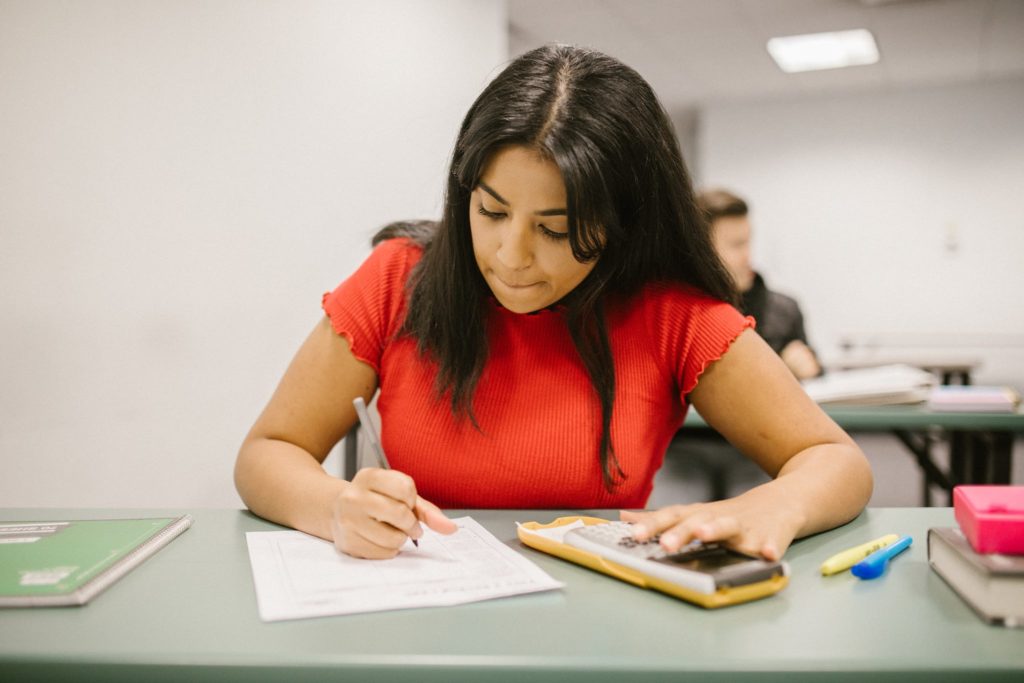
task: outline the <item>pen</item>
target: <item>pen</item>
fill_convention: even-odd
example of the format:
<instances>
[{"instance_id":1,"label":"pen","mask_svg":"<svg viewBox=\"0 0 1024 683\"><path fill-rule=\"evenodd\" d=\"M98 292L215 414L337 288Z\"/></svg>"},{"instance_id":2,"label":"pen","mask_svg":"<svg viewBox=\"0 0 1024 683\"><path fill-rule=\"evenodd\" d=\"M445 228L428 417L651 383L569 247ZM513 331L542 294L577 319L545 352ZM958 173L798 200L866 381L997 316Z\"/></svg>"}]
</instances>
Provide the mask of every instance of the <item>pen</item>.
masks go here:
<instances>
[{"instance_id":1,"label":"pen","mask_svg":"<svg viewBox=\"0 0 1024 683\"><path fill-rule=\"evenodd\" d=\"M897 541L900 537L894 533L887 535L843 551L828 558L821 566L822 575L831 575L846 570L871 554Z\"/></svg>"},{"instance_id":2,"label":"pen","mask_svg":"<svg viewBox=\"0 0 1024 683\"><path fill-rule=\"evenodd\" d=\"M374 451L381 469L390 470L390 465L384 453L383 448L377 433L370 419L364 399L361 397L357 397L352 401L358 415L357 416ZM411 539L414 545L418 547L418 540Z\"/></svg>"},{"instance_id":3,"label":"pen","mask_svg":"<svg viewBox=\"0 0 1024 683\"><path fill-rule=\"evenodd\" d=\"M876 551L860 562L854 565L850 572L862 579L873 579L882 575L889 561L894 557L908 548L912 542L912 536L904 536L897 541L881 549Z\"/></svg>"}]
</instances>

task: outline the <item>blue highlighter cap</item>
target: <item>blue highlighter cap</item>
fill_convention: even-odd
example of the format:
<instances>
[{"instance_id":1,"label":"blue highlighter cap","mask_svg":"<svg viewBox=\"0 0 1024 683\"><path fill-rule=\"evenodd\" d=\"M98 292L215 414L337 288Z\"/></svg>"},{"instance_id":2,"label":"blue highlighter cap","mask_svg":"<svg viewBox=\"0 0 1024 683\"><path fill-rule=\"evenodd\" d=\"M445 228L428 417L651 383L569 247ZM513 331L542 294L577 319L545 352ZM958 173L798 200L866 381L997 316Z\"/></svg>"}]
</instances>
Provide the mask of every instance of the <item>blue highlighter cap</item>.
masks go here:
<instances>
[{"instance_id":1,"label":"blue highlighter cap","mask_svg":"<svg viewBox=\"0 0 1024 683\"><path fill-rule=\"evenodd\" d=\"M851 568L851 573L862 579L872 579L877 578L883 574L889 561L910 546L913 538L909 536L903 536L897 541L873 553Z\"/></svg>"}]
</instances>

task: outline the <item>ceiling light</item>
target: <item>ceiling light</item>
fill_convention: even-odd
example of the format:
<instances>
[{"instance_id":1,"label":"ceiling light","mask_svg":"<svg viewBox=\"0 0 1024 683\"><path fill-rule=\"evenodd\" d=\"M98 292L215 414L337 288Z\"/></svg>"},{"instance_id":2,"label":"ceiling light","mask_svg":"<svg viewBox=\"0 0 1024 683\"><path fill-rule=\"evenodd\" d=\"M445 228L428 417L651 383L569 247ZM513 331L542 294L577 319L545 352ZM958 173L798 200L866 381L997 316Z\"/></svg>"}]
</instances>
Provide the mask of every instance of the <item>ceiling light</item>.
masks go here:
<instances>
[{"instance_id":1,"label":"ceiling light","mask_svg":"<svg viewBox=\"0 0 1024 683\"><path fill-rule=\"evenodd\" d=\"M844 31L797 35L773 38L767 42L767 50L778 65L784 72L789 73L872 64L879 60L879 52L871 32L865 29L856 29Z\"/></svg>"}]
</instances>

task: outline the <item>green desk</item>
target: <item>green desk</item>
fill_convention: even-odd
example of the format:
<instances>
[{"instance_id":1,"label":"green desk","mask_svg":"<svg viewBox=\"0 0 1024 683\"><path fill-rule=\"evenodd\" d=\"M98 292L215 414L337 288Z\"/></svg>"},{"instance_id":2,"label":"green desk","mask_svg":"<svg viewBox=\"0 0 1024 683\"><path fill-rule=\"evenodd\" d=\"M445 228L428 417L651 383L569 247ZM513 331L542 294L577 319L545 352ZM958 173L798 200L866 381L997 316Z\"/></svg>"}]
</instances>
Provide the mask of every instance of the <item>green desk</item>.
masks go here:
<instances>
[{"instance_id":1,"label":"green desk","mask_svg":"<svg viewBox=\"0 0 1024 683\"><path fill-rule=\"evenodd\" d=\"M931 506L931 485L938 485L947 492L947 505L952 503L952 488L959 484L1011 484L1013 442L1015 434L1024 432L1024 406L1014 413L965 413L935 412L922 405L856 406L836 406L822 405L823 409L847 432L888 432L894 434L908 449L923 472L922 505ZM932 446L941 439L949 439L949 469L942 469L932 458ZM712 431L697 412L690 410L684 425L684 430Z\"/></svg>"},{"instance_id":2,"label":"green desk","mask_svg":"<svg viewBox=\"0 0 1024 683\"><path fill-rule=\"evenodd\" d=\"M1024 632L987 626L927 567L925 534L928 527L955 524L949 508L870 509L845 527L798 542L786 555L792 570L791 586L773 598L710 612L653 592L645 591L522 546L515 537L514 520L547 520L564 512L471 511L472 516L567 586L562 590L453 607L366 614L267 624L258 619L244 532L278 527L236 510L195 510L193 527L84 608L0 609L0 681L273 681L485 681L489 682L706 681L1019 681L1024 679ZM819 562L836 551L890 532L913 535L914 543L879 580L864 582L848 574L820 577ZM0 510L3 521L165 515L182 511L36 510Z\"/></svg>"}]
</instances>

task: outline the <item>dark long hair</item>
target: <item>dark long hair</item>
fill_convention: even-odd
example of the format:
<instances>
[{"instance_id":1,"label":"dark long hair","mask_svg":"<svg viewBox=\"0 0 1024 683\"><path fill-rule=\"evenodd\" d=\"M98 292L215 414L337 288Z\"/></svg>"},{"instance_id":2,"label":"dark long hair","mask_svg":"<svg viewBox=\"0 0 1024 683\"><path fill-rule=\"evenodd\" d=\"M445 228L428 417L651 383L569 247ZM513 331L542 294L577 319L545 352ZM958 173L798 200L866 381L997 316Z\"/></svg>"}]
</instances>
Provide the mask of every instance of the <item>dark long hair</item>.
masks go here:
<instances>
[{"instance_id":1,"label":"dark long hair","mask_svg":"<svg viewBox=\"0 0 1024 683\"><path fill-rule=\"evenodd\" d=\"M566 189L569 242L577 261L598 261L587 277L563 300L569 332L600 400L603 424L598 455L607 489L624 475L613 453L610 428L615 392L615 376L604 308L609 296L629 296L651 281L686 282L721 300L735 301L732 282L713 249L708 226L696 208L692 188L670 120L649 85L633 69L597 51L556 44L532 50L513 60L479 95L463 121L453 153L442 219L435 227L421 222L406 223L426 250L411 277L408 312L400 333L416 338L419 351L437 363L436 389L439 397L449 394L453 413L473 420L472 399L488 355L486 328L489 290L475 262L469 223L470 198L492 153L511 144L535 149L558 166ZM382 238L407 231L390 226L382 232Z\"/></svg>"}]
</instances>

